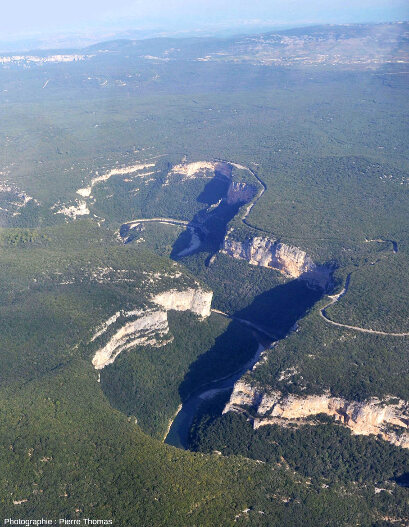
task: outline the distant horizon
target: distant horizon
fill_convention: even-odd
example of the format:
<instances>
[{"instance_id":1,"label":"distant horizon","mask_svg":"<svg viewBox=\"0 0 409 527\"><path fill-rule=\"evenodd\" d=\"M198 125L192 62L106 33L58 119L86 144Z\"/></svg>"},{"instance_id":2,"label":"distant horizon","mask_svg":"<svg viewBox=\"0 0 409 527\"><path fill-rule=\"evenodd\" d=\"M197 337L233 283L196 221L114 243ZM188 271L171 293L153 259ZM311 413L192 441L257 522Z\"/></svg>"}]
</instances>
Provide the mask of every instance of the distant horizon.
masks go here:
<instances>
[{"instance_id":1,"label":"distant horizon","mask_svg":"<svg viewBox=\"0 0 409 527\"><path fill-rule=\"evenodd\" d=\"M165 30L165 28L147 29L132 28L116 29L99 29L94 32L69 30L53 34L44 35L40 32L23 35L16 35L9 40L0 40L0 52L5 53L53 49L57 50L68 49L80 49L93 45L114 40L143 40L167 38L183 39L188 38L231 38L236 36L268 33L274 31L278 32L317 26L343 26L366 25L398 24L409 23L409 19L397 20L365 21L353 22L312 22L292 25L288 24L274 25L234 26L217 29Z\"/></svg>"},{"instance_id":2,"label":"distant horizon","mask_svg":"<svg viewBox=\"0 0 409 527\"><path fill-rule=\"evenodd\" d=\"M38 0L34 3L29 0L4 5L0 25L0 48L18 46L29 47L38 44L41 48L57 46L78 47L131 34L140 39L160 37L201 36L227 37L236 34L249 34L328 24L340 25L344 24L381 23L405 21L409 19L409 8L407 0L310 0L307 5L305 0L254 0L250 3L245 0L236 0L233 6L230 0L105 0L73 0L56 3L52 0Z\"/></svg>"}]
</instances>

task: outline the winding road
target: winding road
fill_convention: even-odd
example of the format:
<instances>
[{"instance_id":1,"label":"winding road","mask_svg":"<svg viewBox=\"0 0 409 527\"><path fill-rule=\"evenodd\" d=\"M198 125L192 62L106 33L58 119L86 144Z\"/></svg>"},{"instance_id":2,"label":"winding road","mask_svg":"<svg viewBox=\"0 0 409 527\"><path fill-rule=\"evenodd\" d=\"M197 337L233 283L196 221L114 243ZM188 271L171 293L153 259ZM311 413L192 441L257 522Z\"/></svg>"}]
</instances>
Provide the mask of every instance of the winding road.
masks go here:
<instances>
[{"instance_id":1,"label":"winding road","mask_svg":"<svg viewBox=\"0 0 409 527\"><path fill-rule=\"evenodd\" d=\"M331 320L326 313L327 309L338 301L348 291L351 275L349 274L346 280L345 285L342 291L336 295L328 296L329 301L324 307L320 309L320 315L325 322L335 326L353 330L363 333L394 337L409 337L409 332L399 333L368 329L341 323ZM266 184L251 168L245 167L257 181L259 185L259 189L256 195L245 208L241 216L241 221L247 226L255 230L262 232L266 231L249 223L247 219L251 211L267 189ZM157 217L155 218L144 218L132 220L124 224L131 228L137 224L153 222L172 225L179 225L194 229L203 227L191 221L169 218ZM276 339L276 336L271 335L265 330L249 321L238 318L218 310L212 308L212 312L217 313L227 318L238 321L254 329L269 338ZM393 240L373 239L365 242L388 242L392 244L392 249L395 254L399 251L397 242ZM217 159L217 161L227 164L231 162L225 160Z\"/></svg>"},{"instance_id":2,"label":"winding road","mask_svg":"<svg viewBox=\"0 0 409 527\"><path fill-rule=\"evenodd\" d=\"M128 226L131 228L141 223L149 223L149 222L183 226L195 228L200 228L204 226L191 221L160 217L156 217L154 218L140 218L132 220L123 224ZM247 218L252 209L262 196L267 188L265 183L259 178L253 170L247 167L243 167L257 180L260 186L256 196L247 205L241 217L241 221L247 226L261 232L268 232L260 228L250 224L247 220ZM230 163L229 161L217 159L216 161L228 164Z\"/></svg>"},{"instance_id":3,"label":"winding road","mask_svg":"<svg viewBox=\"0 0 409 527\"><path fill-rule=\"evenodd\" d=\"M383 240L385 239L367 239L366 238L365 243L391 243L392 245L392 249L394 253L398 253L399 250L398 243L397 241L389 239Z\"/></svg>"},{"instance_id":4,"label":"winding road","mask_svg":"<svg viewBox=\"0 0 409 527\"><path fill-rule=\"evenodd\" d=\"M409 337L409 332L399 333L391 332L387 332L376 330L368 329L336 322L330 319L326 313L327 308L334 304L341 298L345 295L348 290L350 281L351 274L349 274L346 280L345 285L341 292L335 295L329 296L328 297L330 300L324 307L320 309L320 316L328 323L335 326L353 330L363 333L366 333L384 336L399 337Z\"/></svg>"}]
</instances>

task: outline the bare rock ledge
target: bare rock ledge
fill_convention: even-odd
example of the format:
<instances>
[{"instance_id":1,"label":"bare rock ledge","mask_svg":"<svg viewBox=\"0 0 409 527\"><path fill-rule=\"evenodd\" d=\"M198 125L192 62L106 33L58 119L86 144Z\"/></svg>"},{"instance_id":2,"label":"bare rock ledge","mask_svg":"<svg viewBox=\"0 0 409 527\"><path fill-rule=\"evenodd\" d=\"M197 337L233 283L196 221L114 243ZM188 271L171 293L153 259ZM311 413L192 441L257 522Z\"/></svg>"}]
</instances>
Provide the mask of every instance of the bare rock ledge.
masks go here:
<instances>
[{"instance_id":1,"label":"bare rock ledge","mask_svg":"<svg viewBox=\"0 0 409 527\"><path fill-rule=\"evenodd\" d=\"M331 269L326 266L318 266L313 261L305 252L298 248L281 243L266 237L255 237L242 241L236 240L226 235L221 252L238 259L243 259L254 265L275 269L287 276L293 278L299 278L307 281L309 285L325 289L330 281L330 277Z\"/></svg>"},{"instance_id":2,"label":"bare rock ledge","mask_svg":"<svg viewBox=\"0 0 409 527\"><path fill-rule=\"evenodd\" d=\"M105 338L109 328L120 319L125 320L122 324L103 346L98 349L94 355L92 362L95 369L99 370L114 362L117 356L123 351L138 345L149 345L159 347L163 346L170 342L173 338L169 332L168 318L167 314L168 310L185 311L190 311L203 319L210 315L213 292L191 288L182 291L174 290L165 291L152 297L151 301L157 305L159 309L151 308L143 310L123 311L114 314L98 328L91 339L91 342Z\"/></svg>"},{"instance_id":3,"label":"bare rock ledge","mask_svg":"<svg viewBox=\"0 0 409 527\"><path fill-rule=\"evenodd\" d=\"M264 425L277 424L284 426L290 423L305 424L308 417L324 414L333 417L340 423L348 428L356 435L376 435L393 444L405 448L409 448L409 402L390 397L384 399L372 398L362 402L354 401L349 401L343 398L331 396L329 392L319 395L302 396L296 395L284 395L278 391L265 393L242 381L238 381L235 386L229 401L222 413L230 411L242 412L247 406L255 409L257 413L253 420L254 430Z\"/></svg>"}]
</instances>

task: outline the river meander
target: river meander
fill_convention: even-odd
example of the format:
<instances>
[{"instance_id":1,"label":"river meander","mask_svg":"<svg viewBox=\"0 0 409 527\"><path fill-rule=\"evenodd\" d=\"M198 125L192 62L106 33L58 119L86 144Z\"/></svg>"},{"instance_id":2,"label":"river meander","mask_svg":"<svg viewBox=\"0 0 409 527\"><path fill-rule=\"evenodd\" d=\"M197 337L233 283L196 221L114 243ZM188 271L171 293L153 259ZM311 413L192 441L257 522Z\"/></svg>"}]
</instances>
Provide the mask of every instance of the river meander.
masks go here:
<instances>
[{"instance_id":1,"label":"river meander","mask_svg":"<svg viewBox=\"0 0 409 527\"><path fill-rule=\"evenodd\" d=\"M243 376L246 371L253 368L255 364L259 361L261 354L266 348L265 344L259 343L257 350L253 357L241 368L230 375L221 379L213 381L204 385L194 392L190 396L184 403L171 424L169 431L165 439L165 443L180 448L186 449L188 441L189 431L193 421L200 407L205 401L210 399L222 391L232 391L235 383Z\"/></svg>"}]
</instances>

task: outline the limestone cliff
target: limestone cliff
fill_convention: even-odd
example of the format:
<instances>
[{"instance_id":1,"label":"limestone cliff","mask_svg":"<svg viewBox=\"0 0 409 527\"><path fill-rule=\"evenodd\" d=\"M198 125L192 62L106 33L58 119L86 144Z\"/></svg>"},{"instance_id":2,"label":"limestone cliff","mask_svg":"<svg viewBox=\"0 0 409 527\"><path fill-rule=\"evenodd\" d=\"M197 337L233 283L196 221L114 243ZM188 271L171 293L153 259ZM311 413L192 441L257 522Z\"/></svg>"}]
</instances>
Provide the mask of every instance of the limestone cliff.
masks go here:
<instances>
[{"instance_id":1,"label":"limestone cliff","mask_svg":"<svg viewBox=\"0 0 409 527\"><path fill-rule=\"evenodd\" d=\"M92 361L93 366L97 369L101 369L114 362L117 356L123 351L137 345L146 345L161 346L169 342L169 338L165 338L169 331L167 311L157 311L144 311L135 312L137 318L130 322L125 323L110 339L107 344L96 352Z\"/></svg>"},{"instance_id":2,"label":"limestone cliff","mask_svg":"<svg viewBox=\"0 0 409 527\"><path fill-rule=\"evenodd\" d=\"M175 165L169 173L165 185L169 183L169 178L175 175L182 176L182 181L195 178L205 178L209 179L214 177L217 173L230 178L232 170L230 165L226 162L208 161L200 161L188 163L185 161L180 164Z\"/></svg>"},{"instance_id":3,"label":"limestone cliff","mask_svg":"<svg viewBox=\"0 0 409 527\"><path fill-rule=\"evenodd\" d=\"M235 386L229 401L223 412L234 411L240 411L249 406L256 410L256 416L252 418L254 429L264 425L275 424L284 425L291 424L305 424L308 417L324 414L333 417L339 422L350 429L355 435L377 435L393 444L409 449L409 402L388 398L384 400L373 398L362 402L350 401L340 397L333 397L327 392L321 395L300 396L296 395L285 395L278 391L264 393L240 380Z\"/></svg>"},{"instance_id":4,"label":"limestone cliff","mask_svg":"<svg viewBox=\"0 0 409 527\"><path fill-rule=\"evenodd\" d=\"M257 188L253 186L243 182L231 181L230 185L229 185L226 197L226 203L230 205L238 203L248 203L256 196L257 192Z\"/></svg>"},{"instance_id":5,"label":"limestone cliff","mask_svg":"<svg viewBox=\"0 0 409 527\"><path fill-rule=\"evenodd\" d=\"M119 322L119 326L105 344L98 349L94 355L92 363L96 370L102 369L106 366L113 363L118 355L123 351L138 345L149 345L159 347L165 345L172 340L169 330L167 312L171 310L184 311L188 310L202 318L208 317L211 312L211 304L213 293L199 288L195 289L191 288L184 290L171 290L152 296L151 301L163 309L149 308L131 311L122 310L114 314L99 327L91 338L90 342L106 338L108 332L112 332L110 328Z\"/></svg>"},{"instance_id":6,"label":"limestone cliff","mask_svg":"<svg viewBox=\"0 0 409 527\"><path fill-rule=\"evenodd\" d=\"M224 240L221 252L238 259L245 259L251 264L275 269L292 278L300 278L306 280L311 286L318 287L325 289L330 279L330 268L316 265L311 258L305 252L298 248L281 243L266 237L255 237L242 241L238 241L227 235Z\"/></svg>"},{"instance_id":7,"label":"limestone cliff","mask_svg":"<svg viewBox=\"0 0 409 527\"><path fill-rule=\"evenodd\" d=\"M189 310L201 317L204 318L209 316L211 311L211 304L213 292L200 289L196 289L190 288L182 291L174 290L165 291L152 297L153 302L167 310L171 310L184 311Z\"/></svg>"},{"instance_id":8,"label":"limestone cliff","mask_svg":"<svg viewBox=\"0 0 409 527\"><path fill-rule=\"evenodd\" d=\"M229 411L234 411L239 410L243 407L252 407L257 408L259 405L264 394L256 388L248 384L242 380L240 380L235 383L233 391L228 402L223 411L223 413L227 413Z\"/></svg>"}]
</instances>

